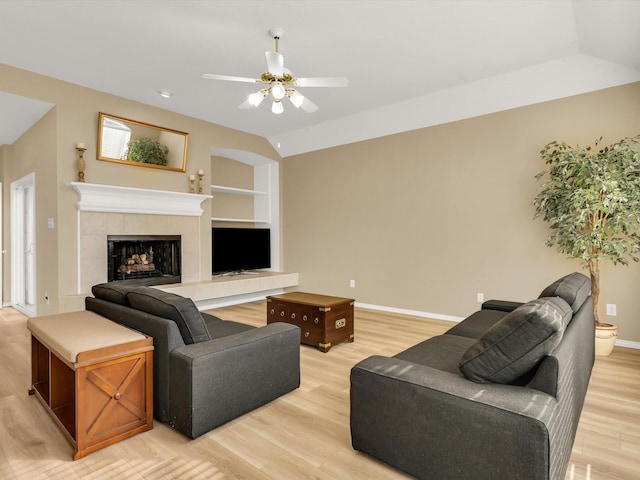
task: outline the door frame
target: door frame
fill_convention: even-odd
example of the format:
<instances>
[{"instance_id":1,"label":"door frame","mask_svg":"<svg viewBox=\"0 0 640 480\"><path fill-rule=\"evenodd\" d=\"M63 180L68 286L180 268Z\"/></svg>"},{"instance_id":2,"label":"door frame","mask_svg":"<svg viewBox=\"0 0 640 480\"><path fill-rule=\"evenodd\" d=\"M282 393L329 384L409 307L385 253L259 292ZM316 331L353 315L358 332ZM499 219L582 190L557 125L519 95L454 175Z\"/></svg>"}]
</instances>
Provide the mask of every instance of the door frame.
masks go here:
<instances>
[{"instance_id":1,"label":"door frame","mask_svg":"<svg viewBox=\"0 0 640 480\"><path fill-rule=\"evenodd\" d=\"M11 303L14 308L29 316L35 316L37 311L36 276L36 242L35 219L35 174L33 172L11 183L11 203L10 207L11 217ZM29 246L25 245L29 239L25 238L27 226L33 237Z\"/></svg>"}]
</instances>

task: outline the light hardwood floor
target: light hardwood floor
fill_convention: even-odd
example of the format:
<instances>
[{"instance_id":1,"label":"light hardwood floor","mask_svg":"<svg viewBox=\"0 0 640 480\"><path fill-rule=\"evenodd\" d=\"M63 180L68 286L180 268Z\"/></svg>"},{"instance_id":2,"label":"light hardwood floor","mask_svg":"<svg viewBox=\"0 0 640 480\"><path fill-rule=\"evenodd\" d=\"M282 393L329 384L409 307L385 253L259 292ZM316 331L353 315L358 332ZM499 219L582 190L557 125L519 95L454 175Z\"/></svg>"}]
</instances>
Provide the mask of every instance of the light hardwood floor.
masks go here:
<instances>
[{"instance_id":1,"label":"light hardwood floor","mask_svg":"<svg viewBox=\"0 0 640 480\"><path fill-rule=\"evenodd\" d=\"M444 332L452 323L356 308L355 342L336 345L326 354L307 346L301 346L301 388L194 440L190 440L157 421L153 429L72 462L72 448L36 398L26 395L30 384L30 346L25 317L11 308L0 309L0 478L37 480L108 479L364 479L400 479L409 477L351 448L349 428L349 371L355 363L372 354L393 355L422 339ZM592 479L640 479L640 351L616 347L611 357L597 359L566 478L571 480ZM266 303L262 301L211 311L219 317L264 326Z\"/></svg>"}]
</instances>

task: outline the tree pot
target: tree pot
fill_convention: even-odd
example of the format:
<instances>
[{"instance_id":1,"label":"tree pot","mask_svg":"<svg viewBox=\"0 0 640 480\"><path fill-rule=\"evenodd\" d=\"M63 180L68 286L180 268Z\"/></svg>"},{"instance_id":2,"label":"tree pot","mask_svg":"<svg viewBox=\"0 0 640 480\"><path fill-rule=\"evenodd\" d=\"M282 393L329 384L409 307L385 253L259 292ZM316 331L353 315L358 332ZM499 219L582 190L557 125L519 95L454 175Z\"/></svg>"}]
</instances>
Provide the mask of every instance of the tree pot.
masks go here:
<instances>
[{"instance_id":1,"label":"tree pot","mask_svg":"<svg viewBox=\"0 0 640 480\"><path fill-rule=\"evenodd\" d=\"M618 331L617 325L609 323L600 322L600 324L596 325L595 340L595 354L598 356L606 356L610 354L614 348L617 337Z\"/></svg>"}]
</instances>

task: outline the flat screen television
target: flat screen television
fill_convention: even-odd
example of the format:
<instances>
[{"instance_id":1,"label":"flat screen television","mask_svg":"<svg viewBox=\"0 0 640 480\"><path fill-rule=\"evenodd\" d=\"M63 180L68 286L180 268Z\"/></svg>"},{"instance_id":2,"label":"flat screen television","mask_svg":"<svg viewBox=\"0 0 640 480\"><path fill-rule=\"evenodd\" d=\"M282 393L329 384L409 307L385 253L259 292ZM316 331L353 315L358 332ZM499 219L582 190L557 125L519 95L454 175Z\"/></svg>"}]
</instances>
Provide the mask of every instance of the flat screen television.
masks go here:
<instances>
[{"instance_id":1,"label":"flat screen television","mask_svg":"<svg viewBox=\"0 0 640 480\"><path fill-rule=\"evenodd\" d=\"M232 228L212 227L212 274L218 274L268 268L271 266L270 228Z\"/></svg>"}]
</instances>

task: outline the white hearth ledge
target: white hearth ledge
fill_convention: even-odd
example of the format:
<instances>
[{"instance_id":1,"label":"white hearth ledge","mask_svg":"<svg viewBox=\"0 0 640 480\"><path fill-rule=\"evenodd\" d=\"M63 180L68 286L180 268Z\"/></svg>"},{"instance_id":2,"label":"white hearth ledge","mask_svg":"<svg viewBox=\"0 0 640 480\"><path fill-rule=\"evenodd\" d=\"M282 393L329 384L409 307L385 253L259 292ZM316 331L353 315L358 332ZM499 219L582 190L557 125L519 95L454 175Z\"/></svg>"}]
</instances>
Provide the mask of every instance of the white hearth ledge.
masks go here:
<instances>
[{"instance_id":1,"label":"white hearth ledge","mask_svg":"<svg viewBox=\"0 0 640 480\"><path fill-rule=\"evenodd\" d=\"M209 195L127 187L86 183L82 182L70 182L66 184L78 192L80 198L77 205L79 211L127 213L190 216L200 216L204 213L201 204L204 200L214 198Z\"/></svg>"}]
</instances>

